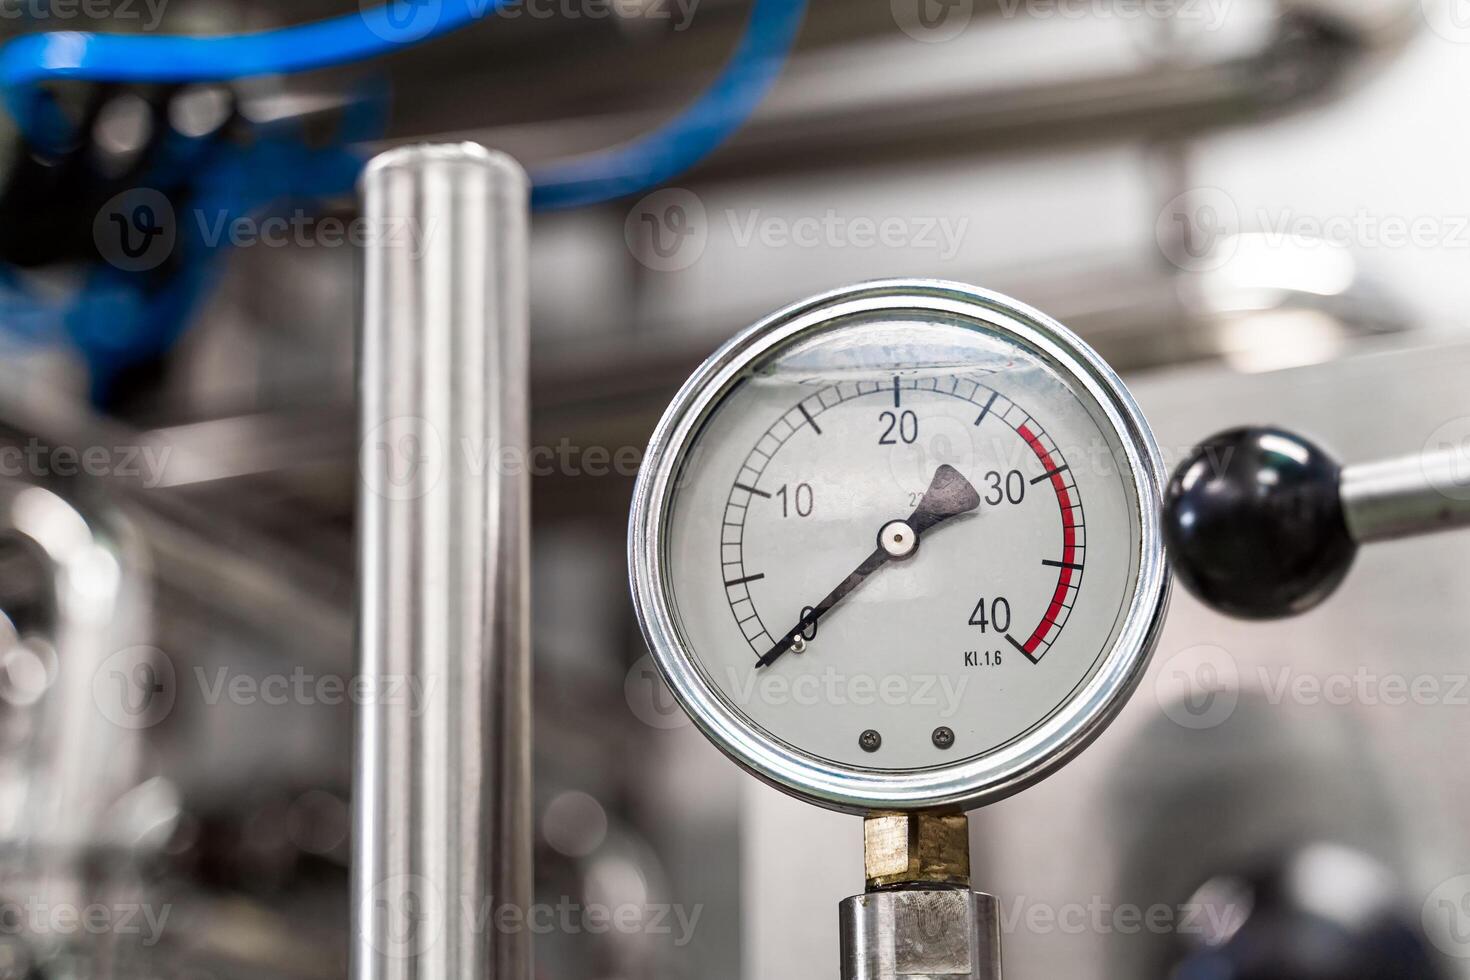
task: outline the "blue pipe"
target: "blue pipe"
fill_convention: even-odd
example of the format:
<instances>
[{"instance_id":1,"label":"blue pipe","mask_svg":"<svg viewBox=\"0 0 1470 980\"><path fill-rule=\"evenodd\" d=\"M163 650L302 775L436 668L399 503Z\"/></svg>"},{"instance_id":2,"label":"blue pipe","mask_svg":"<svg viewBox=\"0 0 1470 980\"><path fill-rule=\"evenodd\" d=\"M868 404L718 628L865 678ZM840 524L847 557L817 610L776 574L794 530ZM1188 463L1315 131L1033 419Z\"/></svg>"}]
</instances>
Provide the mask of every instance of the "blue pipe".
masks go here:
<instances>
[{"instance_id":1,"label":"blue pipe","mask_svg":"<svg viewBox=\"0 0 1470 980\"><path fill-rule=\"evenodd\" d=\"M313 23L247 34L212 36L143 36L66 32L37 33L17 38L0 50L0 86L13 89L46 81L72 79L106 82L200 82L294 73L369 59L455 30L495 12L509 0L391 0L377 7Z\"/></svg>"},{"instance_id":2,"label":"blue pipe","mask_svg":"<svg viewBox=\"0 0 1470 980\"><path fill-rule=\"evenodd\" d=\"M162 36L142 37L66 32L26 35L0 48L0 88L24 134L37 147L68 145L70 125L38 83L60 80L190 83L297 72L367 59L453 31L518 0L392 0L363 12L306 25L244 35L212 37ZM630 195L676 178L718 148L743 125L770 90L789 57L805 14L807 0L755 0L747 29L721 74L693 103L657 129L622 146L546 166L532 173L532 207L545 210L586 206ZM127 275L103 268L67 303L47 306L17 289L0 268L0 317L12 330L23 321L28 332L42 333L45 324L61 318L91 362L99 392L105 389L117 367L167 347L181 332L210 281L211 255L199 248L161 294L150 294ZM226 195L226 214L269 205L269 193L242 194L239 167L205 165L203 183ZM298 178L309 169L298 162L249 171L293 186L281 192L310 192L310 182Z\"/></svg>"},{"instance_id":3,"label":"blue pipe","mask_svg":"<svg viewBox=\"0 0 1470 980\"><path fill-rule=\"evenodd\" d=\"M369 58L450 32L495 12L514 0L390 0L382 6L316 23L250 34L213 37L166 36L146 37L60 32L26 35L0 48L0 81L25 132L41 134L39 112L45 106L32 97L36 82L70 79L110 82L197 82L303 71ZM559 209L589 205L625 196L677 177L724 143L747 120L772 87L788 57L804 17L807 0L756 0L747 29L726 68L696 101L660 128L626 145L546 167L533 174L533 207Z\"/></svg>"},{"instance_id":4,"label":"blue pipe","mask_svg":"<svg viewBox=\"0 0 1470 980\"><path fill-rule=\"evenodd\" d=\"M723 71L698 99L669 122L625 146L546 166L532 173L534 208L548 210L585 206L629 195L676 178L714 151L738 131L770 91L788 59L804 17L807 0L756 0L747 30Z\"/></svg>"}]
</instances>

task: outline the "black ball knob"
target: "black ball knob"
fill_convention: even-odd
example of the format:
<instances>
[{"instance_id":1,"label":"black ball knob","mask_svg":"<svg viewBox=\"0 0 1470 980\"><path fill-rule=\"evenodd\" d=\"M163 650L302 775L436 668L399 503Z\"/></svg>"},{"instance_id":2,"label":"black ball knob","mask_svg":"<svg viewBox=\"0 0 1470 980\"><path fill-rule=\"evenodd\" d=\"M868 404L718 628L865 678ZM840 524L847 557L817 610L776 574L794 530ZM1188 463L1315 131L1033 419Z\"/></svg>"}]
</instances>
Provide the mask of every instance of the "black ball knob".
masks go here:
<instances>
[{"instance_id":1,"label":"black ball knob","mask_svg":"<svg viewBox=\"0 0 1470 980\"><path fill-rule=\"evenodd\" d=\"M1177 471L1168 488L1164 511L1165 536L1176 575L1193 594L1218 610L1241 618L1264 619L1299 614L1319 604L1337 588L1350 568L1357 548L1346 525L1340 494L1340 466L1329 454L1300 436L1274 428L1239 428L1218 434L1199 446Z\"/></svg>"}]
</instances>

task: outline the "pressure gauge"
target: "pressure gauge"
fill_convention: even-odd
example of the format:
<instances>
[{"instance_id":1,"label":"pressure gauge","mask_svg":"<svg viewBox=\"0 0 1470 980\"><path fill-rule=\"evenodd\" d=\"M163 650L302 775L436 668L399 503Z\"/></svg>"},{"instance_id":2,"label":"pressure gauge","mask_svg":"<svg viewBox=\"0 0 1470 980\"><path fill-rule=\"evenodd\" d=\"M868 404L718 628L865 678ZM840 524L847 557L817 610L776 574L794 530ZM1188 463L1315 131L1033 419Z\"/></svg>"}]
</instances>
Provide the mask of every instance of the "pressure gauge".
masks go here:
<instances>
[{"instance_id":1,"label":"pressure gauge","mask_svg":"<svg viewBox=\"0 0 1470 980\"><path fill-rule=\"evenodd\" d=\"M743 332L712 356L684 386L657 428L637 488L630 529L630 577L639 620L658 667L679 702L714 744L751 772L796 796L851 812L977 805L1008 795L1051 772L1085 746L1116 714L1143 674L1167 605L1168 579L1160 528L1162 461L1146 423L1119 379L1079 338L1045 315L996 293L939 281L886 281L840 290L793 306Z\"/></svg>"}]
</instances>

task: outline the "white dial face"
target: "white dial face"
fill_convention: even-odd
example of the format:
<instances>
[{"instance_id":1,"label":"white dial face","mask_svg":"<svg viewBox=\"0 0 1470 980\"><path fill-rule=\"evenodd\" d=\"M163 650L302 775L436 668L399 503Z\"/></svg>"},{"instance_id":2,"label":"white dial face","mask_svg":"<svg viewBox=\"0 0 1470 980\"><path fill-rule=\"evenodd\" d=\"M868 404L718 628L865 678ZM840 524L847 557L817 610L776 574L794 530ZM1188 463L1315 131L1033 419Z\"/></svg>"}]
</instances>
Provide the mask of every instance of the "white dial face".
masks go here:
<instances>
[{"instance_id":1,"label":"white dial face","mask_svg":"<svg viewBox=\"0 0 1470 980\"><path fill-rule=\"evenodd\" d=\"M1002 329L959 317L872 314L848 317L801 335L750 363L716 403L684 448L668 494L663 577L672 621L704 684L758 733L810 759L852 769L887 772L943 768L994 753L1031 733L1080 695L1113 647L1135 595L1140 565L1140 505L1119 435L1108 415L1066 367Z\"/></svg>"}]
</instances>

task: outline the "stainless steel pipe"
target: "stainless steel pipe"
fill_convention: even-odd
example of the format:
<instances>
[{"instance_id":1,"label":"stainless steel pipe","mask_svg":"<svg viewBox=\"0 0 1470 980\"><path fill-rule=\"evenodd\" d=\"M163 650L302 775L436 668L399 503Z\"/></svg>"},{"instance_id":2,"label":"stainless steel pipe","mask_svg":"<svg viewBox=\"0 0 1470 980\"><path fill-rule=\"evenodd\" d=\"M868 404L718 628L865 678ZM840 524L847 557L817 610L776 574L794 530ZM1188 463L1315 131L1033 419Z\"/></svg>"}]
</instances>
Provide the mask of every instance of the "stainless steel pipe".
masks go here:
<instances>
[{"instance_id":1,"label":"stainless steel pipe","mask_svg":"<svg viewBox=\"0 0 1470 980\"><path fill-rule=\"evenodd\" d=\"M868 892L844 900L839 907L841 980L895 980L945 977L954 980L1002 980L1000 921L995 897L970 890L969 818L964 814L936 812L871 813L864 822L864 863Z\"/></svg>"},{"instance_id":2,"label":"stainless steel pipe","mask_svg":"<svg viewBox=\"0 0 1470 980\"><path fill-rule=\"evenodd\" d=\"M840 905L841 980L895 980L943 977L955 980L1002 980L1000 921L995 897L961 888L905 888L867 893L847 899Z\"/></svg>"},{"instance_id":3,"label":"stainless steel pipe","mask_svg":"<svg viewBox=\"0 0 1470 980\"><path fill-rule=\"evenodd\" d=\"M524 919L531 898L528 607L528 490L524 457L528 438L527 177L510 158L469 145L402 147L372 161L360 183L368 234L359 360L360 417L359 610L360 701L356 733L352 978L365 980L530 980L531 950Z\"/></svg>"}]
</instances>

